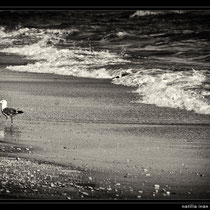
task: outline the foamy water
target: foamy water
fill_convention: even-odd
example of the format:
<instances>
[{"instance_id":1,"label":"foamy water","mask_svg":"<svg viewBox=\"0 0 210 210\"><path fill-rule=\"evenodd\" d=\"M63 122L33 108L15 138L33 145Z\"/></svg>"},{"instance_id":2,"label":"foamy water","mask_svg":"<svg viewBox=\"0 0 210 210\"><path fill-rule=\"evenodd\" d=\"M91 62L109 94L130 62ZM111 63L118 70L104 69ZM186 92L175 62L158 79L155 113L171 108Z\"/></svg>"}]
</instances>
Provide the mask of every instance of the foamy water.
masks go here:
<instances>
[{"instance_id":1,"label":"foamy water","mask_svg":"<svg viewBox=\"0 0 210 210\"><path fill-rule=\"evenodd\" d=\"M163 9L163 11L151 10L139 10L135 12L130 16L130 18L137 17L152 15L156 15L167 14L174 14L172 13L179 14L183 14L184 12L185 11L177 10L168 10L164 11Z\"/></svg>"},{"instance_id":2,"label":"foamy water","mask_svg":"<svg viewBox=\"0 0 210 210\"><path fill-rule=\"evenodd\" d=\"M62 75L69 75L81 77L102 78L112 78L114 73L107 70L103 67L108 65L112 65L126 63L130 62L121 58L117 55L108 51L91 51L91 49L84 49L80 48L72 49L59 49L54 46L56 44L65 37L66 34L70 34L65 30L47 30L43 32L39 30L39 33L32 33L34 32L38 32L33 29L31 31L23 30L19 32L25 31L29 34L40 41L32 44L27 45L23 45L15 47L8 47L1 50L0 52L17 54L22 55L29 59L34 59L38 61L32 64L13 66L7 66L7 69L18 71L27 72L48 73L52 73Z\"/></svg>"},{"instance_id":3,"label":"foamy water","mask_svg":"<svg viewBox=\"0 0 210 210\"><path fill-rule=\"evenodd\" d=\"M203 90L203 84L206 80L205 71L198 71L194 70L190 71L174 72L167 72L166 70L156 69L145 69L135 72L129 70L129 74L123 77L113 79L113 84L120 84L128 86L132 86L137 87L136 91L142 98L138 101L142 103L153 104L163 107L168 107L184 109L198 113L203 114L210 114L210 106L209 101L205 98L210 92Z\"/></svg>"},{"instance_id":4,"label":"foamy water","mask_svg":"<svg viewBox=\"0 0 210 210\"><path fill-rule=\"evenodd\" d=\"M136 103L156 104L157 106L183 109L201 114L210 114L210 76L208 70L196 69L184 69L177 71L165 68L147 68L140 64L133 66L132 59L127 58L122 52L117 52L106 49L99 49L95 50L90 47L83 47L68 45L71 41L71 36L75 33L82 33L74 27L63 29L41 29L24 27L19 26L14 30L6 31L4 27L0 27L1 48L0 52L21 55L29 59L36 60L25 65L8 65L6 69L15 71L39 73L46 73L103 79L111 79L113 84L135 87L135 92L139 94L139 99ZM114 40L120 41L127 37L132 38L136 35L132 32L122 30L115 33ZM138 11L129 17L153 15L153 11ZM150 41L149 44L142 49L148 52L163 48L153 47ZM107 40L107 42L112 41L113 37L109 34L101 38L99 42ZM150 36L153 38L164 35L160 33L154 36ZM174 11L174 13L182 14L182 12ZM164 56L159 59L164 61ZM166 43L161 46L165 47ZM179 60L181 58L175 58Z\"/></svg>"}]
</instances>

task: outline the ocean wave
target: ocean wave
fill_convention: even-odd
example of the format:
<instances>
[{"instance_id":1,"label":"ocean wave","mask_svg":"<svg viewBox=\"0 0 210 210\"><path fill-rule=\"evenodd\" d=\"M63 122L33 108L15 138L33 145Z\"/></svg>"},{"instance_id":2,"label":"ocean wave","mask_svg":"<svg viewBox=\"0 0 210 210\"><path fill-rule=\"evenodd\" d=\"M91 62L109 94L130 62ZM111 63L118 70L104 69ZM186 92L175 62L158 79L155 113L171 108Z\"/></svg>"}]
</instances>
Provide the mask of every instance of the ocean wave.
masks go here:
<instances>
[{"instance_id":1,"label":"ocean wave","mask_svg":"<svg viewBox=\"0 0 210 210\"><path fill-rule=\"evenodd\" d=\"M210 105L205 98L205 96L209 95L209 91L202 91L202 85L206 80L205 71L198 71L194 70L190 71L186 71L172 72L164 70L158 69L142 69L140 70L136 71L129 70L128 74L122 77L118 77L112 80L114 84L119 84L129 86L137 87L136 92L141 96L138 102L143 103L150 104L154 104L158 106L184 109L189 111L193 111L200 114L210 114Z\"/></svg>"},{"instance_id":2,"label":"ocean wave","mask_svg":"<svg viewBox=\"0 0 210 210\"><path fill-rule=\"evenodd\" d=\"M186 12L182 10L164 10L166 11L162 10L137 10L136 12L131 15L130 14L130 18L138 17L147 16L155 15L170 14L182 14Z\"/></svg>"},{"instance_id":3,"label":"ocean wave","mask_svg":"<svg viewBox=\"0 0 210 210\"><path fill-rule=\"evenodd\" d=\"M101 40L102 42L105 41L109 41L116 40L118 41L123 39L126 38L134 37L135 36L125 31L118 31L120 32L112 33L108 34L104 36Z\"/></svg>"},{"instance_id":4,"label":"ocean wave","mask_svg":"<svg viewBox=\"0 0 210 210\"><path fill-rule=\"evenodd\" d=\"M106 70L103 66L110 65L116 65L114 64L125 62L124 60L111 53L105 51L97 52L92 52L85 50L80 49L76 50L63 49L59 50L53 47L47 47L43 48L38 45L34 44L34 46L29 46L22 48L8 48L0 51L2 52L13 53L17 54L24 55L29 59L35 59L39 61L25 65L11 66L7 66L6 68L11 70L27 72L50 73L58 74L63 75L69 75L81 77L104 78L112 78L114 74L110 71Z\"/></svg>"},{"instance_id":5,"label":"ocean wave","mask_svg":"<svg viewBox=\"0 0 210 210\"><path fill-rule=\"evenodd\" d=\"M31 33L36 37L38 41L32 44L9 47L0 50L1 52L8 53L16 54L24 56L28 59L38 60L34 63L30 63L26 65L10 66L5 67L10 70L30 72L47 73L52 73L56 74L77 76L81 77L104 78L112 78L114 74L113 72L105 70L104 66L109 65L115 65L120 63L130 62L123 59L118 55L107 50L97 51L93 51L90 49L79 48L75 49L58 49L55 45L67 34L69 35L72 30L70 32L65 30L52 30L49 29L45 30L21 30L25 32ZM21 34L20 29L14 33L17 35ZM8 38L11 34L9 32Z\"/></svg>"},{"instance_id":6,"label":"ocean wave","mask_svg":"<svg viewBox=\"0 0 210 210\"><path fill-rule=\"evenodd\" d=\"M17 43L24 45L28 44L28 45L39 42L39 44L43 43L46 46L48 44L54 45L63 42L66 38L67 37L76 32L78 32L78 29L74 28L64 29L49 29L29 28L21 28L21 26L16 26L16 28L12 30L7 30L4 26L0 26L0 40L11 44L9 45L12 46Z\"/></svg>"}]
</instances>

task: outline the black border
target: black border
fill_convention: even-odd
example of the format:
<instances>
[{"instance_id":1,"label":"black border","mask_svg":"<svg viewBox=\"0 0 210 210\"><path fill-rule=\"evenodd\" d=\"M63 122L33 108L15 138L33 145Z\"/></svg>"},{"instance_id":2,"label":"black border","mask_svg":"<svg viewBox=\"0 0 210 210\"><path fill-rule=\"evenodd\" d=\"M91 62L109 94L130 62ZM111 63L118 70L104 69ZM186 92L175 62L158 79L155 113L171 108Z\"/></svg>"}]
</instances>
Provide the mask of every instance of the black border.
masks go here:
<instances>
[{"instance_id":1,"label":"black border","mask_svg":"<svg viewBox=\"0 0 210 210\"><path fill-rule=\"evenodd\" d=\"M0 3L0 10L136 10L140 9L145 10L173 10L177 9L182 10L206 10L210 9L210 5L199 5L201 6L187 5L183 6L179 5L162 5L161 7L161 4L157 5L150 5L148 4L144 5L144 4L136 5L130 6L132 5L120 5L116 6L112 5L107 6L107 5L102 6L98 5L92 5L91 7L91 4L80 6L82 5L66 5L64 4L63 6L45 5L41 6L40 4L39 6L33 5L12 5L2 5L2 3Z\"/></svg>"},{"instance_id":2,"label":"black border","mask_svg":"<svg viewBox=\"0 0 210 210\"><path fill-rule=\"evenodd\" d=\"M122 208L125 205L137 205L144 208L146 207L151 208L160 209L158 208L165 209L173 208L178 209L203 209L198 207L201 205L207 206L209 207L204 209L209 209L210 207L210 201L196 201L198 202L191 200L186 201L168 200L170 201L162 200L150 200L146 201L126 200L71 200L68 201L64 200L6 200L4 201L0 200L0 207L3 205L9 205L14 204L18 206L24 206L28 208L27 205L37 205L35 204L42 205L88 205L85 207L98 207L98 205L123 205ZM188 208L185 207L188 206Z\"/></svg>"}]
</instances>

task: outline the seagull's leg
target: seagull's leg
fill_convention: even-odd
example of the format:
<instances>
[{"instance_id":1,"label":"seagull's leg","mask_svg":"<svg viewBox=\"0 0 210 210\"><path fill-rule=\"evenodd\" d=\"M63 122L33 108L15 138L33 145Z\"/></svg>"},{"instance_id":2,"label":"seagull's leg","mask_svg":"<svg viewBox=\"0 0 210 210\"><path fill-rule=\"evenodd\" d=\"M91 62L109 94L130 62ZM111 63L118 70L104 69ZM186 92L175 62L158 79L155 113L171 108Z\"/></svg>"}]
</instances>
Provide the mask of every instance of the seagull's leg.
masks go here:
<instances>
[{"instance_id":1,"label":"seagull's leg","mask_svg":"<svg viewBox=\"0 0 210 210\"><path fill-rule=\"evenodd\" d=\"M13 123L13 119L11 115L11 123Z\"/></svg>"}]
</instances>

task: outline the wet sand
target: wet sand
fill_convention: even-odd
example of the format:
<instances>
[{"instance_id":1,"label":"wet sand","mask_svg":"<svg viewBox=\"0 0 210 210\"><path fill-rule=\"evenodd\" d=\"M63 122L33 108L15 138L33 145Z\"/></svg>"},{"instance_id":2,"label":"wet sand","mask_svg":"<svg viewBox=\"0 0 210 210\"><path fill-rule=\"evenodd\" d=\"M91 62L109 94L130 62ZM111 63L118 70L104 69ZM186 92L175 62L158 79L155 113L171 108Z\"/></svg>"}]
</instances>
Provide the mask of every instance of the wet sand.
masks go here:
<instances>
[{"instance_id":1,"label":"wet sand","mask_svg":"<svg viewBox=\"0 0 210 210\"><path fill-rule=\"evenodd\" d=\"M25 114L15 117L13 125L1 114L0 121L0 199L41 199L80 200L88 199L97 200L103 199L108 200L179 200L210 199L210 146L209 142L210 132L210 116L200 115L182 110L167 108L156 107L152 105L140 104L133 102L139 97L135 93L129 94L135 89L111 84L109 80L90 79L41 74L10 72L2 68L0 82L0 98L8 100L8 106L22 109Z\"/></svg>"}]
</instances>

